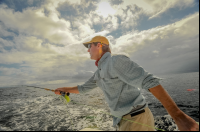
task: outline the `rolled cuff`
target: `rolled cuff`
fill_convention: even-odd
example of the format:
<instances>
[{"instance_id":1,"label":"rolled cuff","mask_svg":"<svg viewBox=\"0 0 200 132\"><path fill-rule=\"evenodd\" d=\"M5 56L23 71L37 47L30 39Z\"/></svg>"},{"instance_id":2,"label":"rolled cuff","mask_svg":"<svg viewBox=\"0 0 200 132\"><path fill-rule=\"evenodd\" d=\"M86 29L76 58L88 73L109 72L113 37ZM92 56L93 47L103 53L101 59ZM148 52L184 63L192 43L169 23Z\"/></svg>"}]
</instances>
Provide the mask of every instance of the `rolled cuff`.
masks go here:
<instances>
[{"instance_id":1,"label":"rolled cuff","mask_svg":"<svg viewBox=\"0 0 200 132\"><path fill-rule=\"evenodd\" d=\"M156 78L152 79L147 82L143 85L143 89L144 89L149 92L150 92L149 89L157 86L160 85L160 81L164 79L161 78Z\"/></svg>"},{"instance_id":2,"label":"rolled cuff","mask_svg":"<svg viewBox=\"0 0 200 132\"><path fill-rule=\"evenodd\" d=\"M77 85L79 93L82 94L86 93L83 91L83 87L81 85Z\"/></svg>"}]
</instances>

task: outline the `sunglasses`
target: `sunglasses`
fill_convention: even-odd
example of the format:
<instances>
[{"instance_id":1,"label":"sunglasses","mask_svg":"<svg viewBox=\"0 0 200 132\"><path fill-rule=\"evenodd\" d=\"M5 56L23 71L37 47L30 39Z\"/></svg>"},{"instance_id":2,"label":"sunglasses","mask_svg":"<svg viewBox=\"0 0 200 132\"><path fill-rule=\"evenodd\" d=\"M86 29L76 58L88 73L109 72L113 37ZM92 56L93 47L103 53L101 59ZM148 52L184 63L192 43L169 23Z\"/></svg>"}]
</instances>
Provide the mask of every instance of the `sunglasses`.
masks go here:
<instances>
[{"instance_id":1,"label":"sunglasses","mask_svg":"<svg viewBox=\"0 0 200 132\"><path fill-rule=\"evenodd\" d=\"M88 44L88 49L92 48L91 47L91 44Z\"/></svg>"}]
</instances>

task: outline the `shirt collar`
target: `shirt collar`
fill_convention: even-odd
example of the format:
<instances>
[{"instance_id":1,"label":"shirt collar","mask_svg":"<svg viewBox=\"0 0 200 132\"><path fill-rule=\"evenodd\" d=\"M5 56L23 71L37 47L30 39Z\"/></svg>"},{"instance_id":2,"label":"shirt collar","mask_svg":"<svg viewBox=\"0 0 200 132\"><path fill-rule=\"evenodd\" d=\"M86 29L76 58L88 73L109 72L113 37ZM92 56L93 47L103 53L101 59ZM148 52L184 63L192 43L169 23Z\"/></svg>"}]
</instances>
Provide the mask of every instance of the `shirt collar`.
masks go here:
<instances>
[{"instance_id":1,"label":"shirt collar","mask_svg":"<svg viewBox=\"0 0 200 132\"><path fill-rule=\"evenodd\" d=\"M95 64L97 67L109 56L111 56L111 53L109 52L107 52L103 54L103 56L96 61Z\"/></svg>"}]
</instances>

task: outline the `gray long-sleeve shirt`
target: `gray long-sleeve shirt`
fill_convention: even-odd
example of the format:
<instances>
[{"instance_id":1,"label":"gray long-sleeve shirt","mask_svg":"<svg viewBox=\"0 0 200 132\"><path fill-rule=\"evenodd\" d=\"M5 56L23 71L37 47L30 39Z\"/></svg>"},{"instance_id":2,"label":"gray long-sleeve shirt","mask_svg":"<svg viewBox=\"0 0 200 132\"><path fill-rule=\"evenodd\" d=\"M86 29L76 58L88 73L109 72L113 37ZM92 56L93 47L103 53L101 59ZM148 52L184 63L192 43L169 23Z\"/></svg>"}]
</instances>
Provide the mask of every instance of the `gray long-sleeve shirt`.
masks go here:
<instances>
[{"instance_id":1,"label":"gray long-sleeve shirt","mask_svg":"<svg viewBox=\"0 0 200 132\"><path fill-rule=\"evenodd\" d=\"M106 100L109 106L111 113L113 116L113 127L115 127L120 121L123 115L127 114L128 113L139 105L144 105L146 106L133 112L134 113L146 108L148 105L144 97L141 93L140 89L144 89L148 91L148 89L160 85L159 81L163 79L161 78L155 77L154 75L150 74L147 72L140 66L134 62L128 57L124 55L113 55L111 56L110 52L106 52L101 58L98 63L98 69L90 79L82 85L78 85L78 89L80 94L81 94L85 93L97 87L101 88L104 94Z\"/></svg>"}]
</instances>

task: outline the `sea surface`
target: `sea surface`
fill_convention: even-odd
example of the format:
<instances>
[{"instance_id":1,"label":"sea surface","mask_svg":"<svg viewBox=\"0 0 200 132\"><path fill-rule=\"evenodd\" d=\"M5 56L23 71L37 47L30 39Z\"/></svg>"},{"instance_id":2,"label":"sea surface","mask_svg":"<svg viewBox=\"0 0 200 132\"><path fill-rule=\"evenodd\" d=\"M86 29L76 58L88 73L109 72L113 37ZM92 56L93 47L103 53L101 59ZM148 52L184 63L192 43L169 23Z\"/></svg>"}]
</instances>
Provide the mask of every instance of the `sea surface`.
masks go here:
<instances>
[{"instance_id":1,"label":"sea surface","mask_svg":"<svg viewBox=\"0 0 200 132\"><path fill-rule=\"evenodd\" d=\"M33 87L19 86L20 87L4 88L0 88L0 131L48 131L70 131L78 131L84 128L93 128L103 130L114 131L117 129L112 127L112 117L109 112L110 112L107 103L106 103L102 92L100 88L97 88L83 95L79 94L70 94L71 102L67 103L65 99L62 96L56 95L53 92L40 89L37 89ZM165 75L161 75L157 77L165 78L160 82L165 89L181 110L191 117L196 121L199 122L199 72L194 72L190 73L173 74ZM149 92L141 89L142 93L149 105L149 107L153 114L155 119L155 125L156 129L172 131L178 131L176 124L159 101ZM187 89L196 89L193 91L187 91Z\"/></svg>"}]
</instances>

